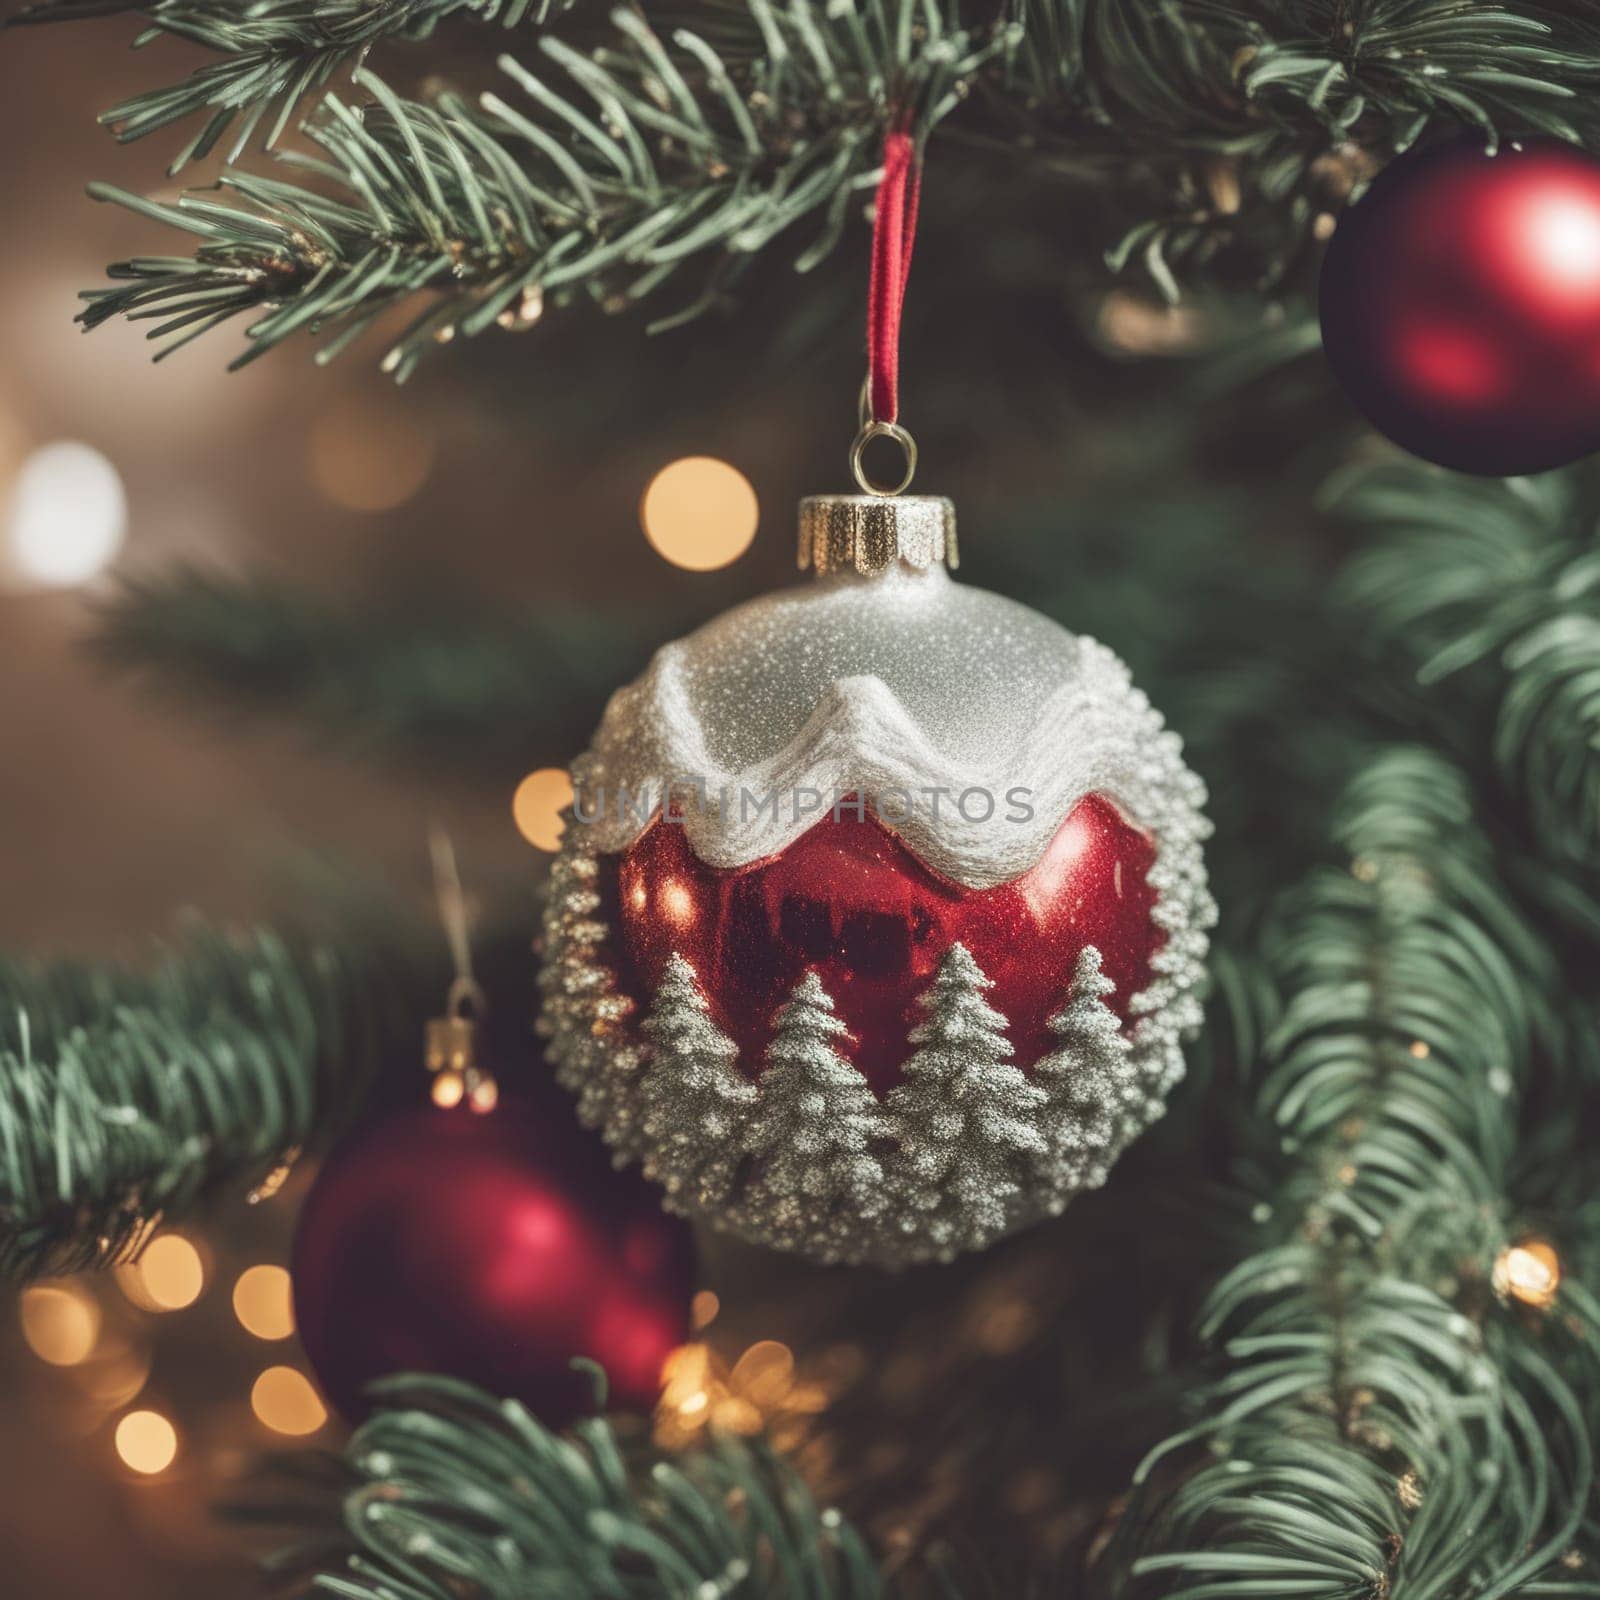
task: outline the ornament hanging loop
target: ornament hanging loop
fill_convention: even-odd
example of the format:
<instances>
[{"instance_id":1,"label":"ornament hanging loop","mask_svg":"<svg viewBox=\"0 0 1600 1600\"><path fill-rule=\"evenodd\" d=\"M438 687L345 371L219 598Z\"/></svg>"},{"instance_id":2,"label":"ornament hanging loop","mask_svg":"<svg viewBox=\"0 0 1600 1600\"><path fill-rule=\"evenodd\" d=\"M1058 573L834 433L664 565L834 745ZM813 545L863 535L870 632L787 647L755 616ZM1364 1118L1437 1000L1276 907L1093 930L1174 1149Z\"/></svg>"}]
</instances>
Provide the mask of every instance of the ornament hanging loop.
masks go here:
<instances>
[{"instance_id":1,"label":"ornament hanging loop","mask_svg":"<svg viewBox=\"0 0 1600 1600\"><path fill-rule=\"evenodd\" d=\"M860 430L850 450L850 465L855 480L864 493L881 498L892 498L900 495L911 486L917 468L918 452L914 439L908 431L897 423L869 420ZM903 475L898 483L891 485L880 484L871 478L865 465L864 454L867 445L877 438L889 438L901 447L905 460Z\"/></svg>"},{"instance_id":2,"label":"ornament hanging loop","mask_svg":"<svg viewBox=\"0 0 1600 1600\"><path fill-rule=\"evenodd\" d=\"M462 974L454 979L450 988L447 1001L447 1013L451 1018L470 1022L482 1020L486 1007L486 1000L483 990L471 974Z\"/></svg>"},{"instance_id":3,"label":"ornament hanging loop","mask_svg":"<svg viewBox=\"0 0 1600 1600\"><path fill-rule=\"evenodd\" d=\"M431 1098L442 1109L450 1109L464 1101L479 1114L493 1110L498 1100L497 1082L478 1057L479 1030L486 1010L486 997L472 970L469 909L451 839L440 826L430 829L430 845L440 919L456 972L448 993L445 1015L427 1021L424 1039L424 1063L433 1079Z\"/></svg>"}]
</instances>

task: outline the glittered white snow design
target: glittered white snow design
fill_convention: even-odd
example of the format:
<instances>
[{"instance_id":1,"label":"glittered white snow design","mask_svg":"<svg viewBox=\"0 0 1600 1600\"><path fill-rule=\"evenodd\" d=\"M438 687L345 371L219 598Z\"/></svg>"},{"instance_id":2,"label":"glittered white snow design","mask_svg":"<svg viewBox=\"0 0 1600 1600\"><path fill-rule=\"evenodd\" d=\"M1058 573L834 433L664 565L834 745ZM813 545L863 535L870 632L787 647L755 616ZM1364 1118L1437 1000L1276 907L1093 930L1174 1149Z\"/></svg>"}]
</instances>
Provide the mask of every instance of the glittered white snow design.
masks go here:
<instances>
[{"instance_id":1,"label":"glittered white snow design","mask_svg":"<svg viewBox=\"0 0 1600 1600\"><path fill-rule=\"evenodd\" d=\"M846 574L745 604L659 653L642 679L614 695L591 749L572 769L583 821L568 824L545 910L542 1026L561 1082L577 1095L579 1118L664 1186L666 1204L758 1242L823 1260L899 1266L982 1247L1102 1182L1121 1149L1159 1115L1184 1068L1180 1042L1197 1028L1207 929L1216 918L1202 864L1204 787L1116 655L1011 601L902 566L870 579ZM761 794L806 787L826 794L1029 789L1033 820L969 823L950 807L892 819L894 830L931 869L973 889L1006 882L1033 867L1069 812L1088 794L1103 794L1155 840L1153 919L1165 935L1146 988L1127 999L1125 1027L1109 1008L1097 951L1084 950L1051 1027L1060 1045L1025 1074L1010 1063L1004 1020L982 998L989 982L963 947L954 945L923 1003L923 1022L907 1045L907 1080L881 1104L849 1061L848 1041L815 974L807 974L783 1008L766 1063L733 1080L733 1049L705 1008L689 963L675 958L657 995L623 996L608 961L609 931L599 919L599 856L624 851L649 820L614 804L618 791L655 793L684 779ZM720 868L776 854L818 819L727 806L688 809L683 825L697 857ZM984 1116L939 1115L933 1084L987 1107Z\"/></svg>"}]
</instances>

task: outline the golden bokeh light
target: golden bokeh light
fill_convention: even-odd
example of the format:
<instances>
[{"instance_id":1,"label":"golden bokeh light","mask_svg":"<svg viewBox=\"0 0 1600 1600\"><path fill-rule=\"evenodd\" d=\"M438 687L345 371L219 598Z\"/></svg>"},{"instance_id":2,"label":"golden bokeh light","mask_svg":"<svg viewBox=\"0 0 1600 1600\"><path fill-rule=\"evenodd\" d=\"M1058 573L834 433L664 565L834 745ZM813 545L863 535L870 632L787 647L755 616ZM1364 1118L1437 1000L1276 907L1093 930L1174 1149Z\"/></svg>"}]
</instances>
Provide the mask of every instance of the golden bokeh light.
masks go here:
<instances>
[{"instance_id":1,"label":"golden bokeh light","mask_svg":"<svg viewBox=\"0 0 1600 1600\"><path fill-rule=\"evenodd\" d=\"M573 787L567 770L556 768L542 768L531 773L518 785L513 798L513 815L517 828L526 841L542 851L558 850L564 826L561 814L573 801Z\"/></svg>"},{"instance_id":2,"label":"golden bokeh light","mask_svg":"<svg viewBox=\"0 0 1600 1600\"><path fill-rule=\"evenodd\" d=\"M1493 1272L1493 1285L1499 1293L1531 1307L1542 1309L1554 1301L1562 1279L1561 1262L1555 1249L1546 1241L1533 1239L1508 1247L1497 1257Z\"/></svg>"},{"instance_id":3,"label":"golden bokeh light","mask_svg":"<svg viewBox=\"0 0 1600 1600\"><path fill-rule=\"evenodd\" d=\"M263 1371L256 1380L251 1392L251 1405L256 1417L269 1429L289 1436L304 1436L317 1432L326 1422L328 1413L308 1378L296 1369L285 1366L274 1366Z\"/></svg>"},{"instance_id":4,"label":"golden bokeh light","mask_svg":"<svg viewBox=\"0 0 1600 1600\"><path fill-rule=\"evenodd\" d=\"M237 1318L246 1331L262 1340L281 1340L289 1337L295 1331L290 1273L280 1266L263 1264L249 1268L236 1281L233 1293L233 1307Z\"/></svg>"},{"instance_id":5,"label":"golden bokeh light","mask_svg":"<svg viewBox=\"0 0 1600 1600\"><path fill-rule=\"evenodd\" d=\"M129 1469L143 1475L159 1474L171 1466L178 1453L178 1434L172 1422L158 1412L142 1410L129 1413L120 1420L115 1433L115 1446L118 1456Z\"/></svg>"},{"instance_id":6,"label":"golden bokeh light","mask_svg":"<svg viewBox=\"0 0 1600 1600\"><path fill-rule=\"evenodd\" d=\"M469 1103L471 1110L480 1115L490 1114L497 1106L499 1101L498 1085L494 1078L482 1075L470 1090Z\"/></svg>"},{"instance_id":7,"label":"golden bokeh light","mask_svg":"<svg viewBox=\"0 0 1600 1600\"><path fill-rule=\"evenodd\" d=\"M734 1365L729 1380L730 1386L742 1399L759 1408L774 1408L780 1404L792 1386L794 1375L794 1357L789 1347L778 1341L762 1340L745 1350Z\"/></svg>"},{"instance_id":8,"label":"golden bokeh light","mask_svg":"<svg viewBox=\"0 0 1600 1600\"><path fill-rule=\"evenodd\" d=\"M446 1070L438 1073L433 1079L430 1093L434 1105L442 1109L453 1109L461 1103L465 1093L465 1081L461 1073L451 1070Z\"/></svg>"},{"instance_id":9,"label":"golden bokeh light","mask_svg":"<svg viewBox=\"0 0 1600 1600\"><path fill-rule=\"evenodd\" d=\"M78 1393L92 1408L102 1413L121 1410L137 1398L148 1382L153 1364L153 1352L147 1344L114 1330L103 1332L91 1359L73 1370L73 1376Z\"/></svg>"},{"instance_id":10,"label":"golden bokeh light","mask_svg":"<svg viewBox=\"0 0 1600 1600\"><path fill-rule=\"evenodd\" d=\"M192 1242L178 1234L164 1234L154 1239L144 1250L135 1266L121 1280L135 1302L150 1310L173 1311L184 1309L197 1301L204 1289L204 1267L198 1250Z\"/></svg>"},{"instance_id":11,"label":"golden bokeh light","mask_svg":"<svg viewBox=\"0 0 1600 1600\"><path fill-rule=\"evenodd\" d=\"M351 511L378 512L394 509L414 497L426 481L434 462L434 442L399 401L368 398L344 404L323 415L313 426L308 443L309 472L314 485L335 505Z\"/></svg>"},{"instance_id":12,"label":"golden bokeh light","mask_svg":"<svg viewBox=\"0 0 1600 1600\"><path fill-rule=\"evenodd\" d=\"M23 1291L20 1301L20 1318L24 1339L36 1356L52 1365L67 1367L83 1364L94 1351L100 1332L100 1313L98 1304L85 1292L72 1285L51 1285L29 1288Z\"/></svg>"},{"instance_id":13,"label":"golden bokeh light","mask_svg":"<svg viewBox=\"0 0 1600 1600\"><path fill-rule=\"evenodd\" d=\"M654 1432L657 1442L668 1449L682 1448L701 1436L706 1428L751 1435L765 1428L786 1432L791 1439L798 1438L808 1419L827 1408L831 1390L814 1377L800 1377L791 1348L776 1340L760 1340L743 1351L730 1367L703 1342L686 1345L671 1351L662 1368L662 1395L656 1411Z\"/></svg>"},{"instance_id":14,"label":"golden bokeh light","mask_svg":"<svg viewBox=\"0 0 1600 1600\"><path fill-rule=\"evenodd\" d=\"M734 466L714 458L699 456L680 459L663 468L651 481L641 501L640 520L648 542L667 562L690 571L710 571L726 566L740 557L752 542L759 522L759 502L750 482Z\"/></svg>"}]
</instances>

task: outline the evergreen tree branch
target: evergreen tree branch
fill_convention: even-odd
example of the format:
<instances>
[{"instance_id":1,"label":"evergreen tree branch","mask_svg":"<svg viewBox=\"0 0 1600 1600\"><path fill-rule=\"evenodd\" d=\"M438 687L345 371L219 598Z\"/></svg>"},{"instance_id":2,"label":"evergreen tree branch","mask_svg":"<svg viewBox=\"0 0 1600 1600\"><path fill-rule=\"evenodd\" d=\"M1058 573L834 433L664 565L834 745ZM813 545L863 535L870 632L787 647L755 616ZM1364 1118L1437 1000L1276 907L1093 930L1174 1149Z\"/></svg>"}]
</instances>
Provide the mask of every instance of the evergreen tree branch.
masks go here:
<instances>
[{"instance_id":1,"label":"evergreen tree branch","mask_svg":"<svg viewBox=\"0 0 1600 1600\"><path fill-rule=\"evenodd\" d=\"M92 647L105 664L162 690L263 714L293 715L318 739L368 757L450 762L503 781L544 762L565 760L591 731L615 682L640 665L650 647L637 622L553 611L526 618L452 611L433 596L425 607L392 606L355 614L289 587L261 579L233 580L182 567L155 578L126 582L101 608Z\"/></svg>"},{"instance_id":2,"label":"evergreen tree branch","mask_svg":"<svg viewBox=\"0 0 1600 1600\"><path fill-rule=\"evenodd\" d=\"M552 70L536 75L508 57L500 63L521 92L515 101L487 93L476 106L450 93L431 106L402 100L365 68L355 78L373 102L359 112L330 94L306 130L321 156L280 158L336 193L230 170L220 180L233 202L192 194L170 207L97 184L90 191L198 236L194 258L131 259L110 269L125 286L89 292L81 320L91 328L116 315L156 322L165 353L234 316L253 315L242 365L302 328L328 337L320 356L330 358L391 305L424 293L429 304L388 350L383 366L402 380L434 343L536 321L546 305L586 296L614 310L634 303L697 263L707 281L691 313L705 305L768 243L808 219L820 225L798 264L814 265L840 237L851 197L872 180L886 123L909 114L924 133L958 102L963 86L998 47L951 28L926 0L882 0L826 12L800 0L779 12L765 0L748 0L745 13L723 12L724 53L685 28L663 42L633 10L616 11L617 46L585 57L553 37L541 41Z\"/></svg>"},{"instance_id":3,"label":"evergreen tree branch","mask_svg":"<svg viewBox=\"0 0 1600 1600\"><path fill-rule=\"evenodd\" d=\"M1171 1439L1139 1472L1145 1500L1119 1537L1133 1580L1126 1592L1213 1597L1589 1593L1562 1558L1593 1540L1594 1467L1588 1430L1600 1382L1582 1291L1565 1306L1572 1321L1518 1318L1491 1293L1494 1260L1517 1226L1508 1191L1519 1097L1541 1051L1556 1045L1553 960L1500 890L1458 774L1432 755L1397 750L1376 761L1347 792L1334 832L1350 867L1320 871L1292 896L1265 950L1287 1007L1268 1042L1255 1090L1254 1119L1274 1181L1260 1195L1263 1244L1214 1289L1204 1326L1224 1365L1192 1429ZM1201 1443L1211 1456L1165 1494L1153 1493L1162 1461Z\"/></svg>"},{"instance_id":4,"label":"evergreen tree branch","mask_svg":"<svg viewBox=\"0 0 1600 1600\"><path fill-rule=\"evenodd\" d=\"M225 1186L249 1189L356 1101L402 1016L414 1020L388 986L395 973L375 950L352 955L325 942L291 943L264 931L233 940L199 930L149 974L71 964L40 968L0 964L0 1277L16 1280L112 1264L135 1251L159 1219L186 1212Z\"/></svg>"},{"instance_id":5,"label":"evergreen tree branch","mask_svg":"<svg viewBox=\"0 0 1600 1600\"><path fill-rule=\"evenodd\" d=\"M275 146L297 114L341 72L359 69L375 46L390 40L421 41L441 23L459 14L512 28L529 19L542 24L553 13L568 9L574 0L325 0L259 0L247 5L217 0L45 0L8 19L9 26L98 19L126 13L139 14L148 24L135 43L143 46L164 35L202 46L220 57L177 83L139 92L102 113L100 120L128 143L196 116L205 117L198 131L169 165L169 176L210 153L238 125L224 158L233 163L258 139L263 149Z\"/></svg>"},{"instance_id":6,"label":"evergreen tree branch","mask_svg":"<svg viewBox=\"0 0 1600 1600\"><path fill-rule=\"evenodd\" d=\"M1363 622L1371 680L1379 686L1402 673L1404 711L1455 741L1474 760L1487 752L1505 786L1524 809L1536 847L1562 866L1577 869L1592 883L1600 844L1600 552L1594 534L1600 514L1600 472L1589 466L1538 478L1486 484L1412 462L1354 472L1329 487L1328 502L1369 538L1341 576L1339 596Z\"/></svg>"},{"instance_id":7,"label":"evergreen tree branch","mask_svg":"<svg viewBox=\"0 0 1600 1600\"><path fill-rule=\"evenodd\" d=\"M534 323L546 305L586 298L613 310L632 306L693 267L699 287L669 320L692 315L729 290L755 254L802 221L817 223L798 264L813 266L841 235L853 198L873 177L883 127L908 112L924 138L960 107L950 141L1030 182L1093 179L1103 224L1123 231L1106 256L1114 271L1136 262L1174 299L1181 274L1261 287L1309 267L1317 219L1337 210L1393 154L1434 129L1472 127L1490 138L1539 134L1599 144L1600 25L1578 5L1463 6L1455 0L1184 0L1138 8L1108 0L1017 0L991 30L966 28L930 0L868 0L861 6L821 7L814 0L710 2L665 40L633 9L615 12L617 44L585 54L546 36L542 72L503 60L521 96L405 102L363 66L366 30L426 31L446 14L521 19L520 0L417 0L347 15L351 0L279 1L249 24L278 29L269 66L244 49L216 64L217 79L138 97L110 113L129 136L208 108L191 153L210 148L241 115L238 151L274 105L273 138L303 92L351 64L364 108L328 96L306 129L320 153L286 156L287 178L226 170L223 200L196 193L168 206L100 184L90 190L196 236L194 257L134 258L110 269L121 285L89 292L82 320L90 327L119 314L152 321L169 350L238 315L253 315L247 360L301 328L321 332L328 359L390 305L420 297L428 304L386 357L402 378L434 341ZM245 23L208 0L170 0L157 10L225 44Z\"/></svg>"},{"instance_id":8,"label":"evergreen tree branch","mask_svg":"<svg viewBox=\"0 0 1600 1600\"><path fill-rule=\"evenodd\" d=\"M313 1592L349 1600L435 1600L458 1591L496 1597L539 1596L541 1600L642 1600L691 1595L740 1600L879 1600L885 1591L859 1534L836 1511L817 1508L799 1476L764 1447L729 1438L671 1458L627 1441L602 1417L579 1422L565 1438L551 1435L516 1402L499 1402L463 1384L444 1379L400 1378L382 1384L380 1409L353 1436L344 1454L355 1481L345 1496L343 1563L330 1562L311 1582Z\"/></svg>"},{"instance_id":9,"label":"evergreen tree branch","mask_svg":"<svg viewBox=\"0 0 1600 1600\"><path fill-rule=\"evenodd\" d=\"M1593 93L1600 71L1600 28L1590 10L1577 4L1460 4L1455 0L1182 0L1133 6L1111 0L1015 0L1024 29L1007 80L989 96L997 123L1009 117L1044 172L1111 183L1140 197L1138 211L1106 258L1115 271L1136 262L1171 300L1179 297L1179 277L1221 275L1272 286L1307 264L1317 216L1338 210L1385 162L1432 130L1473 128L1492 144L1503 136L1543 135L1594 145L1600 134Z\"/></svg>"}]
</instances>

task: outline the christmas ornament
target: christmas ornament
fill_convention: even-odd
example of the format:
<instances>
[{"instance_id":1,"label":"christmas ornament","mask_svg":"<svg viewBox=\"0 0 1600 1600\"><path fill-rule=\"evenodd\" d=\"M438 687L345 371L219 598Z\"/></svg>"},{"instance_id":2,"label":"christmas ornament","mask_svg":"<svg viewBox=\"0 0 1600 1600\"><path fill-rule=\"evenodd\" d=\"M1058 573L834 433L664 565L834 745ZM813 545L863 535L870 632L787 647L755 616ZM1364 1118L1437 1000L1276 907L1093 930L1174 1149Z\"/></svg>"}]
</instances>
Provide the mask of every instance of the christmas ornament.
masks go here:
<instances>
[{"instance_id":1,"label":"christmas ornament","mask_svg":"<svg viewBox=\"0 0 1600 1600\"><path fill-rule=\"evenodd\" d=\"M662 1363L687 1336L692 1279L691 1248L684 1225L662 1214L654 1191L634 1175L614 1171L600 1150L554 1107L540 1111L509 1097L489 1114L424 1107L382 1120L334 1151L319 1173L299 1221L293 1257L296 1320L305 1351L325 1397L349 1421L366 1414L366 1387L376 1378L403 1371L446 1373L526 1404L541 1421L556 1428L593 1407L593 1383L570 1362L588 1356L604 1368L615 1403L622 1409L649 1410L657 1399Z\"/></svg>"},{"instance_id":2,"label":"christmas ornament","mask_svg":"<svg viewBox=\"0 0 1600 1600\"><path fill-rule=\"evenodd\" d=\"M1183 1068L1179 1039L1199 1021L1195 992L1213 911L1201 863L1203 789L1156 713L1109 650L999 596L955 585L955 511L946 499L902 496L916 468L916 446L898 419L898 333L920 183L910 135L888 135L875 212L866 381L851 465L864 494L803 501L798 562L821 581L742 606L659 652L642 679L613 696L591 748L573 767L574 806L552 874L545 924L542 1029L581 1118L666 1189L666 1203L759 1242L826 1260L900 1265L982 1246L1101 1182L1122 1146L1158 1114ZM893 488L872 481L863 454L879 438L902 448L906 471Z\"/></svg>"},{"instance_id":3,"label":"christmas ornament","mask_svg":"<svg viewBox=\"0 0 1600 1600\"><path fill-rule=\"evenodd\" d=\"M1572 462L1600 448L1600 162L1573 146L1542 139L1491 153L1467 138L1401 157L1390 165L1340 221L1326 254L1319 290L1323 340L1333 372L1376 428L1414 454L1462 472L1497 476L1539 472Z\"/></svg>"},{"instance_id":4,"label":"christmas ornament","mask_svg":"<svg viewBox=\"0 0 1600 1600\"><path fill-rule=\"evenodd\" d=\"M403 1371L446 1373L526 1404L545 1424L557 1428L593 1406L593 1384L570 1363L585 1356L604 1368L612 1397L624 1410L652 1408L665 1359L688 1335L692 1248L683 1225L663 1215L648 1184L612 1169L598 1144L573 1130L560 1107L501 1098L477 1048L485 1000L472 975L467 907L449 840L436 832L433 853L440 912L456 968L447 1017L428 1023L424 1054L434 1105L382 1119L335 1150L320 1170L298 1223L293 1262L296 1321L307 1356L328 1400L350 1421L366 1413L366 1388L376 1378Z\"/></svg>"},{"instance_id":5,"label":"christmas ornament","mask_svg":"<svg viewBox=\"0 0 1600 1600\"><path fill-rule=\"evenodd\" d=\"M900 1264L981 1246L1102 1181L1119 1150L1157 1114L1182 1070L1180 1039L1199 1020L1195 993L1212 912L1201 861L1203 787L1182 763L1179 745L1112 653L1018 604L953 581L954 511L943 499L842 496L803 503L801 561L820 581L743 605L659 653L642 679L614 696L591 748L574 766L575 804L553 872L545 919L542 1027L583 1120L665 1187L667 1203L760 1242L831 1260Z\"/></svg>"}]
</instances>

